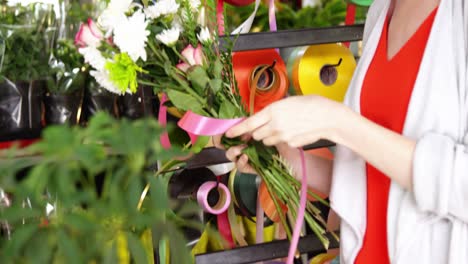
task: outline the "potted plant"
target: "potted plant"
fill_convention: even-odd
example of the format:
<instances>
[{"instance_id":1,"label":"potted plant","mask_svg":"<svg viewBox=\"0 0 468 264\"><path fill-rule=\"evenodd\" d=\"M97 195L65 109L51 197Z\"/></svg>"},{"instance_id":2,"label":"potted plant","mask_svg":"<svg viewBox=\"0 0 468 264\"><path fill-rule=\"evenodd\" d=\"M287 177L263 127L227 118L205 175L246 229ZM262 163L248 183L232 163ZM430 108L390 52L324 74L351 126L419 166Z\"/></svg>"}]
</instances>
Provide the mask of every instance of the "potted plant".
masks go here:
<instances>
[{"instance_id":1,"label":"potted plant","mask_svg":"<svg viewBox=\"0 0 468 264\"><path fill-rule=\"evenodd\" d=\"M47 82L47 92L44 98L45 114L45 121L47 125L68 123L69 125L77 124L79 120L79 110L81 106L86 79L86 70L83 66L84 62L82 57L75 46L72 40L62 39L58 41L53 53L53 58L50 62L50 73Z\"/></svg>"},{"instance_id":2,"label":"potted plant","mask_svg":"<svg viewBox=\"0 0 468 264\"><path fill-rule=\"evenodd\" d=\"M2 6L0 19L0 132L3 139L17 139L34 135L38 137L41 126L41 103L44 86L44 80L48 70L48 61L50 49L50 41L54 31L54 14L50 5L42 4L31 4L24 6L19 2L2 0Z\"/></svg>"},{"instance_id":3,"label":"potted plant","mask_svg":"<svg viewBox=\"0 0 468 264\"><path fill-rule=\"evenodd\" d=\"M170 254L170 263L193 263L182 228L188 226L200 229L204 226L200 222L187 220L185 216L199 210L196 205L187 201L176 210L173 202L168 196L168 177L170 173L157 172L146 169L159 160L165 160L184 154L177 148L163 150L158 137L163 131L153 119L142 119L134 122L126 119L117 120L104 113L100 113L93 117L87 127L61 125L48 127L44 131L41 141L21 151L21 158L17 157L20 153L13 149L0 160L0 185L12 198L0 211L0 219L10 227L11 237L0 237L0 258L3 263L154 263L155 256L154 251L164 252L163 243L175 254ZM140 198L146 182L150 182L151 190L146 199ZM28 172L21 180L17 180L17 174L27 168Z\"/></svg>"}]
</instances>

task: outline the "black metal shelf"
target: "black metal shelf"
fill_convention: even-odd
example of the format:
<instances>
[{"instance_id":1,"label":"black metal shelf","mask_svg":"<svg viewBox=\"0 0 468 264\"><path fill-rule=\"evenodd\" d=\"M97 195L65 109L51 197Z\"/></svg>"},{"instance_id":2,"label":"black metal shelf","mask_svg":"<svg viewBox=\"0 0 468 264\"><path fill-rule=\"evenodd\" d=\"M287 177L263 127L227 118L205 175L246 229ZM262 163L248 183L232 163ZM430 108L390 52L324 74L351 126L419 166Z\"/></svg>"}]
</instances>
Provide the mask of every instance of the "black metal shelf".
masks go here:
<instances>
[{"instance_id":1,"label":"black metal shelf","mask_svg":"<svg viewBox=\"0 0 468 264\"><path fill-rule=\"evenodd\" d=\"M197 255L195 257L196 264L237 264L252 263L260 261L265 261L288 256L289 244L290 244L288 240L277 240L277 241L236 248L229 250ZM321 241L314 235L309 235L301 238L298 245L298 251L303 254L307 253L315 255L325 252L326 250L323 246ZM330 242L329 249L338 248L339 242L335 240L331 234L326 234Z\"/></svg>"},{"instance_id":2,"label":"black metal shelf","mask_svg":"<svg viewBox=\"0 0 468 264\"><path fill-rule=\"evenodd\" d=\"M236 51L257 50L262 49L281 48L329 43L358 41L362 39L364 25L360 24L356 25L315 28L288 30L284 30L273 32L247 33L236 36L230 36L231 41L236 41L232 50ZM220 39L223 46L226 42L226 35Z\"/></svg>"}]
</instances>

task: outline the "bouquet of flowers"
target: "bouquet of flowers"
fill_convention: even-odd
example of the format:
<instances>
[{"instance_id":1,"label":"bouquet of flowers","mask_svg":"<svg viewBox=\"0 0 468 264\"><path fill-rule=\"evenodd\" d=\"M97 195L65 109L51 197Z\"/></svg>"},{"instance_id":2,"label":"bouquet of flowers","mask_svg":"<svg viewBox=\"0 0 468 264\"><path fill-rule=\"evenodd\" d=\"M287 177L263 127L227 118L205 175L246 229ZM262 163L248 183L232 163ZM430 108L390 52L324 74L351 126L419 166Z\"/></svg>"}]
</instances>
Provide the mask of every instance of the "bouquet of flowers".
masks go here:
<instances>
[{"instance_id":1,"label":"bouquet of flowers","mask_svg":"<svg viewBox=\"0 0 468 264\"><path fill-rule=\"evenodd\" d=\"M86 60L94 69L90 72L100 85L113 92L121 94L135 92L138 85L148 85L154 88L155 92L166 94L171 105L182 111L189 111L205 117L227 119L248 116L248 110L239 93L232 65L232 43L228 40L224 46L220 46L218 27L216 22L215 1L208 0L202 4L197 0L176 0L142 1L141 5L128 0L123 1L111 0L108 6L100 16L96 23L90 20L80 31L75 40L81 47L80 51ZM287 206L289 220L297 217L301 183L291 175L289 166L280 158L275 148L267 147L260 142L250 141L245 151L249 158L251 164L262 178L278 211L283 212L282 207ZM305 220L327 247L328 241L325 235L325 223L312 203L307 202ZM280 213L280 218L288 237L292 237L287 215ZM240 139L231 140L223 139L225 147L243 143ZM309 194L324 203L317 195Z\"/></svg>"}]
</instances>

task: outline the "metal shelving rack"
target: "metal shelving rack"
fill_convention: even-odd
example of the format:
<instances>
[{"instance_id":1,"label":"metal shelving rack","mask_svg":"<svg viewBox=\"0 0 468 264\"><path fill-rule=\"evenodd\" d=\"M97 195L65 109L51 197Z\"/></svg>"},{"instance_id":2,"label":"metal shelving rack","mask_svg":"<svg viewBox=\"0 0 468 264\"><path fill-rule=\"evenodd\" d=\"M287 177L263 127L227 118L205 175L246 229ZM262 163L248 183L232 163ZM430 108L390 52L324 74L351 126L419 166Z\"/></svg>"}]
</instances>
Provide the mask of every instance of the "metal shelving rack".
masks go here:
<instances>
[{"instance_id":1,"label":"metal shelving rack","mask_svg":"<svg viewBox=\"0 0 468 264\"><path fill-rule=\"evenodd\" d=\"M301 46L329 43L358 41L362 39L364 25L341 26L322 28L314 28L295 30L288 30L273 32L252 33L229 37L233 40L237 37L234 47L234 51L240 51ZM234 264L251 263L259 261L264 261L287 256L289 244L288 240L280 240L266 243L243 247L239 247L234 249L209 253L195 256L195 260L197 264ZM318 254L325 251L320 241L313 235L308 235L301 238L299 244L298 249L300 253ZM208 156L203 157L203 164L215 164L227 162L224 158L219 155L210 155L214 158L210 161ZM304 147L304 149L312 149L331 146L335 143L325 140L321 140L313 144ZM330 244L329 248L337 248L339 244L329 233ZM228 37L223 37L220 40L226 42Z\"/></svg>"}]
</instances>

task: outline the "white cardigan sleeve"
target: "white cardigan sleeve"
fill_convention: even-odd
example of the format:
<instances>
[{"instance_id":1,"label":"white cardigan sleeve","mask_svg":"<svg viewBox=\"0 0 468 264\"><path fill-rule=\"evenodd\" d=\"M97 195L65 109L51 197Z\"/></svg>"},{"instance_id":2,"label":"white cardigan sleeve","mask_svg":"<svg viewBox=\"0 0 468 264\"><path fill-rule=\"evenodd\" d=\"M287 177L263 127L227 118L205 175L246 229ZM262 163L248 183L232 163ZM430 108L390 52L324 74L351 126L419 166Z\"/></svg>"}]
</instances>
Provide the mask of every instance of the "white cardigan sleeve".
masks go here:
<instances>
[{"instance_id":1,"label":"white cardigan sleeve","mask_svg":"<svg viewBox=\"0 0 468 264\"><path fill-rule=\"evenodd\" d=\"M431 132L424 135L417 143L413 159L413 189L416 201L418 205L422 210L434 213L440 216L449 218L454 217L468 223L468 146L456 142L450 137Z\"/></svg>"}]
</instances>

